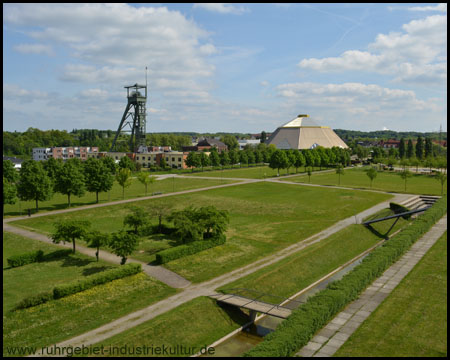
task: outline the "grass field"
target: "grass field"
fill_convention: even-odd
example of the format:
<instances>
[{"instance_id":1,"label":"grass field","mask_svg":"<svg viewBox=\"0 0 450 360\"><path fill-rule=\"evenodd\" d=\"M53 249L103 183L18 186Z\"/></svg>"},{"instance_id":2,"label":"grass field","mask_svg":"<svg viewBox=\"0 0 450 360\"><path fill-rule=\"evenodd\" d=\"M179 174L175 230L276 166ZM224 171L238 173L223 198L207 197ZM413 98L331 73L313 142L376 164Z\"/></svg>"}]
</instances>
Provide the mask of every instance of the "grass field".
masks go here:
<instances>
[{"instance_id":1,"label":"grass field","mask_svg":"<svg viewBox=\"0 0 450 360\"><path fill-rule=\"evenodd\" d=\"M311 284L379 242L382 238L362 225L350 225L329 237L298 252L278 262L257 271L247 276L225 285L216 290L223 291L233 288L243 288L283 297L289 297ZM395 220L387 220L373 225L377 232L383 235L387 232ZM391 234L407 224L406 220L400 219L390 233ZM390 214L391 210L387 209L373 215L376 217L381 217ZM268 297L261 300L273 303L281 299Z\"/></svg>"},{"instance_id":2,"label":"grass field","mask_svg":"<svg viewBox=\"0 0 450 360\"><path fill-rule=\"evenodd\" d=\"M306 187L284 184L261 182L182 195L160 199L154 199L136 202L136 205L150 210L163 204L174 209L181 209L189 205L199 206L212 205L230 211L230 224L227 233L227 243L223 245L183 258L164 264L167 268L194 282L201 282L245 265L267 255L306 238L332 225L338 221L358 213L382 201L389 199L391 195L366 192L356 192L349 190ZM123 218L129 211L122 204L98 209L85 210L68 214L54 215L39 218L16 221L12 224L48 234L53 231L53 222L61 218L82 219L95 219L95 226L98 230L108 232L119 230L122 226ZM154 259L154 253L144 251L145 246L150 246L147 241L155 242L153 239L143 239L138 250L131 256L147 261Z\"/></svg>"},{"instance_id":3,"label":"grass field","mask_svg":"<svg viewBox=\"0 0 450 360\"><path fill-rule=\"evenodd\" d=\"M351 336L337 352L334 356L341 357L447 357L447 233L445 233L435 244L414 268L382 303Z\"/></svg>"},{"instance_id":4,"label":"grass field","mask_svg":"<svg viewBox=\"0 0 450 360\"><path fill-rule=\"evenodd\" d=\"M45 255L61 248L50 244L40 243L35 240L25 238L15 234L4 232L3 245L3 312L11 310L16 304L24 298L45 291L51 291L55 286L99 272L118 266L101 261L97 262L93 258L78 253L63 258L31 264L15 268L7 268L6 258L10 256L24 253L41 249ZM37 277L36 274L39 274L39 281L36 281Z\"/></svg>"},{"instance_id":5,"label":"grass field","mask_svg":"<svg viewBox=\"0 0 450 360\"><path fill-rule=\"evenodd\" d=\"M169 193L230 183L237 182L231 180L184 178L177 178L175 177L156 181L152 184L148 186L148 196L155 192ZM50 201L39 202L39 212L43 212L68 208L67 196L57 193L55 193ZM23 215L27 215L27 209L31 208L33 214L35 211L35 201L18 201L13 205L5 205L5 217ZM99 193L99 203L106 203L112 201L123 200L122 187L115 181L113 187L109 193ZM145 186L141 184L138 180L134 178L130 186L125 189L125 199L137 198L145 196ZM96 194L87 192L83 197L71 196L71 207L75 207L80 206L94 204L96 203Z\"/></svg>"},{"instance_id":6,"label":"grass field","mask_svg":"<svg viewBox=\"0 0 450 360\"><path fill-rule=\"evenodd\" d=\"M159 356L189 356L197 352L203 347L208 345L246 323L248 319L243 313L234 308L225 310L217 305L215 300L205 297L198 297L176 308L142 324L121 333L93 346L98 347L103 346L107 351L112 347L140 347L144 346L156 348L164 346L168 348L169 354ZM175 353L177 346L192 349L190 354ZM157 356L159 355L149 353L146 355L140 353L133 356ZM114 354L112 350L104 356L118 356L118 353ZM174 351L171 355L169 351Z\"/></svg>"},{"instance_id":7,"label":"grass field","mask_svg":"<svg viewBox=\"0 0 450 360\"><path fill-rule=\"evenodd\" d=\"M243 168L236 167L232 169L217 170L211 171L189 173L185 173L184 175L201 176L211 177L236 178L263 179L277 176L277 169L272 169L267 166L260 166L256 167L241 167ZM291 174L295 174L296 169L293 167L291 167L288 174L287 169L280 169L280 176ZM298 168L299 173L305 172L305 167ZM321 168L317 167L314 167L314 171L317 171Z\"/></svg>"},{"instance_id":8,"label":"grass field","mask_svg":"<svg viewBox=\"0 0 450 360\"><path fill-rule=\"evenodd\" d=\"M429 175L415 174L407 180L406 193L429 195L441 195L441 183L434 178L434 176ZM405 193L405 183L398 173L385 172L378 172L377 176L373 181L371 190L378 190L401 193ZM340 176L340 186L345 187L368 189L370 188L370 180L362 168L353 168L355 169L345 170L343 175ZM330 173L314 174L311 177L311 183L313 184L338 186L338 175L333 172ZM308 176L301 176L297 177L292 177L285 180L303 183L308 183ZM445 183L444 188L444 194L448 191Z\"/></svg>"},{"instance_id":9,"label":"grass field","mask_svg":"<svg viewBox=\"0 0 450 360\"><path fill-rule=\"evenodd\" d=\"M3 270L3 297L4 301L3 324L3 356L12 355L7 351L19 347L39 347L49 345L80 334L110 322L126 314L140 309L173 294L177 291L153 279L142 273L121 279L57 300L53 300L31 308L15 311L8 311L15 302L24 296L51 289L56 284L81 278L94 271L114 266L106 263L97 263L90 258L80 255L75 255L68 259L26 265L22 267ZM15 253L21 253L24 247L29 250L36 249L51 250L52 245L40 244L34 240L23 238L19 236L5 233L4 240L4 259Z\"/></svg>"}]
</instances>

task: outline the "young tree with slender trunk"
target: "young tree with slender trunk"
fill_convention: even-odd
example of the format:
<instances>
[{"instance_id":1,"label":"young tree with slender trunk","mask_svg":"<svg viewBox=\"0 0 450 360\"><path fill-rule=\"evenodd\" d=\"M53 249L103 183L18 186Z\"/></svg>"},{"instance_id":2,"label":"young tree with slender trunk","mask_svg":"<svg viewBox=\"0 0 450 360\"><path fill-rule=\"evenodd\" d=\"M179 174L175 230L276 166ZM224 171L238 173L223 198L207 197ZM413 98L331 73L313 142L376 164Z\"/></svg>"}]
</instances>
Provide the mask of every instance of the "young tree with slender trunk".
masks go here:
<instances>
[{"instance_id":1,"label":"young tree with slender trunk","mask_svg":"<svg viewBox=\"0 0 450 360\"><path fill-rule=\"evenodd\" d=\"M437 172L435 176L436 180L438 180L441 184L441 196L443 196L443 191L444 185L446 181L447 177L443 172Z\"/></svg>"},{"instance_id":2,"label":"young tree with slender trunk","mask_svg":"<svg viewBox=\"0 0 450 360\"><path fill-rule=\"evenodd\" d=\"M131 207L131 213L126 215L124 219L123 224L131 227L134 228L134 233L137 235L140 227L145 226L148 222L148 215L142 208L138 207Z\"/></svg>"},{"instance_id":3,"label":"young tree with slender trunk","mask_svg":"<svg viewBox=\"0 0 450 360\"><path fill-rule=\"evenodd\" d=\"M114 182L114 178L107 167L100 161L94 158L88 158L84 164L85 184L88 191L96 193L96 203L100 202L99 201L98 196L99 192L105 192L110 191L112 187Z\"/></svg>"},{"instance_id":4,"label":"young tree with slender trunk","mask_svg":"<svg viewBox=\"0 0 450 360\"><path fill-rule=\"evenodd\" d=\"M372 187L372 183L375 178L376 178L377 174L377 170L375 168L371 167L370 168L365 170L366 173L370 180L370 188Z\"/></svg>"},{"instance_id":5,"label":"young tree with slender trunk","mask_svg":"<svg viewBox=\"0 0 450 360\"><path fill-rule=\"evenodd\" d=\"M124 198L124 192L125 188L130 186L131 184L131 173L130 169L126 168L122 168L120 169L119 169L115 176L116 180L122 188L123 190L123 200Z\"/></svg>"},{"instance_id":6,"label":"young tree with slender trunk","mask_svg":"<svg viewBox=\"0 0 450 360\"><path fill-rule=\"evenodd\" d=\"M118 232L113 233L110 240L109 245L112 249L114 254L122 258L121 261L121 265L125 264L127 260L127 257L135 251L139 243L139 239L134 233L129 233L123 229Z\"/></svg>"},{"instance_id":7,"label":"young tree with slender trunk","mask_svg":"<svg viewBox=\"0 0 450 360\"><path fill-rule=\"evenodd\" d=\"M73 252L75 255L75 240L82 238L87 234L87 230L91 224L88 220L61 220L53 224L57 230L51 236L54 243L58 243L62 241L65 243L66 241L68 242L72 241L73 247Z\"/></svg>"},{"instance_id":8,"label":"young tree with slender trunk","mask_svg":"<svg viewBox=\"0 0 450 360\"><path fill-rule=\"evenodd\" d=\"M156 177L155 176L151 176L148 172L140 172L137 177L140 182L144 185L145 185L145 196L147 196L147 193L148 185L152 184L156 181Z\"/></svg>"},{"instance_id":9,"label":"young tree with slender trunk","mask_svg":"<svg viewBox=\"0 0 450 360\"><path fill-rule=\"evenodd\" d=\"M340 185L340 179L341 175L344 175L344 170L342 165L340 164L338 164L336 170L336 174L338 174L338 185Z\"/></svg>"},{"instance_id":10,"label":"young tree with slender trunk","mask_svg":"<svg viewBox=\"0 0 450 360\"><path fill-rule=\"evenodd\" d=\"M110 235L106 233L101 233L101 232L97 230L93 230L88 232L87 232L85 236L84 237L88 245L88 247L92 248L96 248L96 253L95 253L97 261L98 263L99 259L99 253L100 247L106 246L109 243L110 239Z\"/></svg>"},{"instance_id":11,"label":"young tree with slender trunk","mask_svg":"<svg viewBox=\"0 0 450 360\"><path fill-rule=\"evenodd\" d=\"M405 191L406 193L406 189L407 179L412 176L412 174L409 170L405 169L404 170L400 172L401 179L402 178L405 182Z\"/></svg>"}]
</instances>

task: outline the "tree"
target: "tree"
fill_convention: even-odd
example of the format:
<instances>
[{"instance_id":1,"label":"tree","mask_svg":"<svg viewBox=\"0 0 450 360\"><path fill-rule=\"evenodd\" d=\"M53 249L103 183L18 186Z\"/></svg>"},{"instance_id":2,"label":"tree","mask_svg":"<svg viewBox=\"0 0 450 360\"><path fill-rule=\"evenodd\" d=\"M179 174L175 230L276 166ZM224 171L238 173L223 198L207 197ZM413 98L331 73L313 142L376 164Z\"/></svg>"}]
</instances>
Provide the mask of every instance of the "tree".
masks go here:
<instances>
[{"instance_id":1,"label":"tree","mask_svg":"<svg viewBox=\"0 0 450 360\"><path fill-rule=\"evenodd\" d=\"M103 164L104 165L108 168L109 172L113 175L115 175L117 170L117 165L112 157L106 156L104 158L103 156L100 160Z\"/></svg>"},{"instance_id":2,"label":"tree","mask_svg":"<svg viewBox=\"0 0 450 360\"><path fill-rule=\"evenodd\" d=\"M69 159L63 164L56 174L55 183L54 187L55 191L68 196L68 208L71 204L71 195L75 195L79 197L83 196L86 190L84 173L80 162L76 161L73 159Z\"/></svg>"},{"instance_id":3,"label":"tree","mask_svg":"<svg viewBox=\"0 0 450 360\"><path fill-rule=\"evenodd\" d=\"M262 163L264 160L263 154L261 150L255 149L254 152L255 159L255 163L258 164Z\"/></svg>"},{"instance_id":4,"label":"tree","mask_svg":"<svg viewBox=\"0 0 450 360\"><path fill-rule=\"evenodd\" d=\"M260 142L262 143L266 143L265 142L267 138L267 135L265 131L262 131L261 134Z\"/></svg>"},{"instance_id":5,"label":"tree","mask_svg":"<svg viewBox=\"0 0 450 360\"><path fill-rule=\"evenodd\" d=\"M42 163L44 168L49 176L53 181L56 181L57 176L58 172L61 168L63 166L63 162L62 159L56 159L52 157Z\"/></svg>"},{"instance_id":6,"label":"tree","mask_svg":"<svg viewBox=\"0 0 450 360\"><path fill-rule=\"evenodd\" d=\"M425 145L424 154L425 158L432 157L433 155L433 149L432 142L431 138L426 138L425 141Z\"/></svg>"},{"instance_id":7,"label":"tree","mask_svg":"<svg viewBox=\"0 0 450 360\"><path fill-rule=\"evenodd\" d=\"M112 234L110 240L109 245L113 253L122 258L121 261L121 265L125 264L127 260L127 257L135 251L139 242L139 238L134 234L126 231L122 229L119 231Z\"/></svg>"},{"instance_id":8,"label":"tree","mask_svg":"<svg viewBox=\"0 0 450 360\"><path fill-rule=\"evenodd\" d=\"M18 195L21 200L36 200L36 211L38 211L38 201L47 201L53 196L53 187L52 182L43 167L41 163L33 160L23 161L20 173L19 181L17 188Z\"/></svg>"},{"instance_id":9,"label":"tree","mask_svg":"<svg viewBox=\"0 0 450 360\"><path fill-rule=\"evenodd\" d=\"M248 166L248 158L247 154L244 150L240 150L242 151L239 151L239 158L240 166L241 168L242 164L247 164Z\"/></svg>"},{"instance_id":10,"label":"tree","mask_svg":"<svg viewBox=\"0 0 450 360\"><path fill-rule=\"evenodd\" d=\"M4 213L4 208L5 204L15 204L17 200L17 192L16 185L10 182L3 175L3 215Z\"/></svg>"},{"instance_id":11,"label":"tree","mask_svg":"<svg viewBox=\"0 0 450 360\"><path fill-rule=\"evenodd\" d=\"M411 139L408 140L408 141L406 153L407 158L409 159L413 156L415 152L414 151L414 146Z\"/></svg>"},{"instance_id":12,"label":"tree","mask_svg":"<svg viewBox=\"0 0 450 360\"><path fill-rule=\"evenodd\" d=\"M406 193L406 189L407 179L412 176L412 174L409 170L405 169L399 173L401 177L405 182L405 191Z\"/></svg>"},{"instance_id":13,"label":"tree","mask_svg":"<svg viewBox=\"0 0 450 360\"><path fill-rule=\"evenodd\" d=\"M239 144L235 136L229 135L224 135L226 136L222 136L220 140L225 144L227 145L229 151L230 150L234 150L239 148Z\"/></svg>"},{"instance_id":14,"label":"tree","mask_svg":"<svg viewBox=\"0 0 450 360\"><path fill-rule=\"evenodd\" d=\"M10 183L15 184L19 179L19 174L17 170L15 168L13 163L9 160L3 160L3 177Z\"/></svg>"},{"instance_id":15,"label":"tree","mask_svg":"<svg viewBox=\"0 0 450 360\"><path fill-rule=\"evenodd\" d=\"M230 163L230 159L227 151L222 151L219 155L220 159L220 163L222 167L222 168Z\"/></svg>"},{"instance_id":16,"label":"tree","mask_svg":"<svg viewBox=\"0 0 450 360\"><path fill-rule=\"evenodd\" d=\"M165 169L167 168L167 163L164 157L163 156L160 160L159 164L160 168Z\"/></svg>"},{"instance_id":17,"label":"tree","mask_svg":"<svg viewBox=\"0 0 450 360\"><path fill-rule=\"evenodd\" d=\"M87 230L91 224L88 220L61 220L53 224L57 229L51 236L54 243L58 243L63 241L63 243L72 241L73 247L73 253L75 253L75 240L83 238L87 234Z\"/></svg>"},{"instance_id":18,"label":"tree","mask_svg":"<svg viewBox=\"0 0 450 360\"><path fill-rule=\"evenodd\" d=\"M131 173L130 169L126 168L120 168L115 177L116 180L123 189L123 200L124 198L124 193L125 187L129 187L131 184Z\"/></svg>"},{"instance_id":19,"label":"tree","mask_svg":"<svg viewBox=\"0 0 450 360\"><path fill-rule=\"evenodd\" d=\"M435 176L435 179L439 181L441 184L441 196L443 196L443 190L445 182L447 178L447 174L446 176L443 172L437 172Z\"/></svg>"},{"instance_id":20,"label":"tree","mask_svg":"<svg viewBox=\"0 0 450 360\"><path fill-rule=\"evenodd\" d=\"M248 164L254 164L256 160L254 150L253 152L250 148L249 150L246 150L246 152L248 160Z\"/></svg>"},{"instance_id":21,"label":"tree","mask_svg":"<svg viewBox=\"0 0 450 360\"><path fill-rule=\"evenodd\" d=\"M431 174L432 171L432 167L436 166L435 165L435 162L433 158L430 156L425 158L424 165L425 167L429 167L430 171Z\"/></svg>"},{"instance_id":22,"label":"tree","mask_svg":"<svg viewBox=\"0 0 450 360\"><path fill-rule=\"evenodd\" d=\"M232 166L238 163L239 161L239 155L237 151L233 149L228 152L229 160L230 158L230 163Z\"/></svg>"},{"instance_id":23,"label":"tree","mask_svg":"<svg viewBox=\"0 0 450 360\"><path fill-rule=\"evenodd\" d=\"M370 188L372 187L372 183L375 178L376 178L377 174L377 170L375 168L371 167L365 170L365 171L370 180Z\"/></svg>"},{"instance_id":24,"label":"tree","mask_svg":"<svg viewBox=\"0 0 450 360\"><path fill-rule=\"evenodd\" d=\"M424 147L423 140L421 136L418 136L416 146L416 155L417 159L421 160L423 157Z\"/></svg>"},{"instance_id":25,"label":"tree","mask_svg":"<svg viewBox=\"0 0 450 360\"><path fill-rule=\"evenodd\" d=\"M186 158L185 162L186 166L188 166L192 168L192 172L194 171L194 167L196 168L200 166L201 164L199 155L195 152L190 152Z\"/></svg>"},{"instance_id":26,"label":"tree","mask_svg":"<svg viewBox=\"0 0 450 360\"><path fill-rule=\"evenodd\" d=\"M105 192L110 191L112 187L114 182L114 178L104 163L94 158L88 158L84 164L85 184L88 191L96 193L96 203L99 203L98 196L99 192Z\"/></svg>"},{"instance_id":27,"label":"tree","mask_svg":"<svg viewBox=\"0 0 450 360\"><path fill-rule=\"evenodd\" d=\"M298 168L305 165L305 159L302 153L298 150L294 150L294 152L295 160L294 165L296 169L296 173L298 172Z\"/></svg>"},{"instance_id":28,"label":"tree","mask_svg":"<svg viewBox=\"0 0 450 360\"><path fill-rule=\"evenodd\" d=\"M151 176L148 172L139 172L137 176L138 180L144 185L145 185L145 196L147 196L147 192L148 186L149 184L153 184L156 180L156 178L155 176Z\"/></svg>"},{"instance_id":29,"label":"tree","mask_svg":"<svg viewBox=\"0 0 450 360\"><path fill-rule=\"evenodd\" d=\"M109 243L110 239L110 235L105 233L103 233L97 230L91 230L85 234L84 238L87 243L88 247L92 248L96 248L96 253L95 253L97 261L98 263L99 259L99 253L100 247L105 246Z\"/></svg>"},{"instance_id":30,"label":"tree","mask_svg":"<svg viewBox=\"0 0 450 360\"><path fill-rule=\"evenodd\" d=\"M294 153L293 150L287 150L286 153L286 157L287 161L286 166L287 170L287 174L289 174L289 171L290 167L294 166L296 158Z\"/></svg>"},{"instance_id":31,"label":"tree","mask_svg":"<svg viewBox=\"0 0 450 360\"><path fill-rule=\"evenodd\" d=\"M120 169L121 168L127 168L131 171L135 171L135 163L127 156L123 156L120 160L118 165Z\"/></svg>"},{"instance_id":32,"label":"tree","mask_svg":"<svg viewBox=\"0 0 450 360\"><path fill-rule=\"evenodd\" d=\"M344 170L342 165L338 164L336 170L336 174L338 174L338 185L340 185L340 179L341 175L344 175Z\"/></svg>"},{"instance_id":33,"label":"tree","mask_svg":"<svg viewBox=\"0 0 450 360\"><path fill-rule=\"evenodd\" d=\"M404 158L406 153L406 149L404 139L402 138L401 137L398 150L399 154L400 159L401 158Z\"/></svg>"},{"instance_id":34,"label":"tree","mask_svg":"<svg viewBox=\"0 0 450 360\"><path fill-rule=\"evenodd\" d=\"M420 164L420 162L418 158L417 157L413 157L409 160L409 164L412 166L416 166L416 173L418 173L418 167Z\"/></svg>"},{"instance_id":35,"label":"tree","mask_svg":"<svg viewBox=\"0 0 450 360\"><path fill-rule=\"evenodd\" d=\"M123 224L131 227L134 228L134 232L137 236L138 232L138 229L148 223L148 215L142 208L133 206L132 208L131 206L131 213L126 215L124 219Z\"/></svg>"},{"instance_id":36,"label":"tree","mask_svg":"<svg viewBox=\"0 0 450 360\"><path fill-rule=\"evenodd\" d=\"M213 167L218 167L220 164L220 158L218 153L215 147L213 147L209 156L210 162Z\"/></svg>"},{"instance_id":37,"label":"tree","mask_svg":"<svg viewBox=\"0 0 450 360\"><path fill-rule=\"evenodd\" d=\"M210 206L201 207L201 208L197 210L196 215L197 222L201 225L204 230L203 238L207 239L213 237L217 237L223 234L226 230L229 219L228 212L224 210L219 210L215 207L210 205Z\"/></svg>"},{"instance_id":38,"label":"tree","mask_svg":"<svg viewBox=\"0 0 450 360\"><path fill-rule=\"evenodd\" d=\"M273 169L277 169L278 173L278 177L279 175L279 170L282 168L286 168L288 163L288 160L286 155L284 151L279 149L277 149L272 155L270 159L269 166L269 167Z\"/></svg>"},{"instance_id":39,"label":"tree","mask_svg":"<svg viewBox=\"0 0 450 360\"><path fill-rule=\"evenodd\" d=\"M162 218L169 215L170 213L171 207L169 204L165 203L158 203L156 207L153 209L152 213L156 216L158 217L158 221L159 221L158 226L158 230L161 234L162 228Z\"/></svg>"},{"instance_id":40,"label":"tree","mask_svg":"<svg viewBox=\"0 0 450 360\"><path fill-rule=\"evenodd\" d=\"M176 229L175 234L178 238L183 244L194 241L199 241L202 237L202 227L197 221L195 214L195 209L191 206L181 211L175 211L170 214L169 220L173 222Z\"/></svg>"},{"instance_id":41,"label":"tree","mask_svg":"<svg viewBox=\"0 0 450 360\"><path fill-rule=\"evenodd\" d=\"M309 179L309 184L310 182L310 181L312 173L312 169L313 168L309 167L305 170L307 170L307 174Z\"/></svg>"},{"instance_id":42,"label":"tree","mask_svg":"<svg viewBox=\"0 0 450 360\"><path fill-rule=\"evenodd\" d=\"M202 172L203 170L203 168L210 165L210 163L209 156L204 152L200 152L199 154L200 164L202 168Z\"/></svg>"}]
</instances>

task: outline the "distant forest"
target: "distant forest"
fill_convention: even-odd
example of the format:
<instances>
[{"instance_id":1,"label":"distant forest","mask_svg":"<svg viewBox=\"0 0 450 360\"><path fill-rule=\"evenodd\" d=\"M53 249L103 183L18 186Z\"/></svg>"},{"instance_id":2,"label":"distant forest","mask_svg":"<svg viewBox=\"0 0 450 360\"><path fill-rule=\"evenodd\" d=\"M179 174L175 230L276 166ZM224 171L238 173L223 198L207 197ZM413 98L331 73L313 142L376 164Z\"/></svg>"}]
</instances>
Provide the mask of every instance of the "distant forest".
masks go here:
<instances>
[{"instance_id":1,"label":"distant forest","mask_svg":"<svg viewBox=\"0 0 450 360\"><path fill-rule=\"evenodd\" d=\"M100 151L109 151L116 132L112 130L82 129L74 129L70 132L63 130L40 130L36 128L30 128L23 132L13 132L3 131L3 155L16 156L23 158L31 158L32 152L32 148L37 147L72 146L98 146ZM190 145L193 137L221 137L227 135L234 136L239 139L248 139L252 136L247 133L228 133L224 132L212 133L180 132L166 132L162 133L147 133L147 145L158 146L171 146L173 150L181 150L182 146ZM429 132L425 133L415 132L375 131L370 132L336 129L335 132L345 141L357 140L406 139L416 139L419 135L423 138L427 138L447 140L447 132ZM119 151L127 151L127 147L129 136L128 134L122 134L117 141Z\"/></svg>"}]
</instances>

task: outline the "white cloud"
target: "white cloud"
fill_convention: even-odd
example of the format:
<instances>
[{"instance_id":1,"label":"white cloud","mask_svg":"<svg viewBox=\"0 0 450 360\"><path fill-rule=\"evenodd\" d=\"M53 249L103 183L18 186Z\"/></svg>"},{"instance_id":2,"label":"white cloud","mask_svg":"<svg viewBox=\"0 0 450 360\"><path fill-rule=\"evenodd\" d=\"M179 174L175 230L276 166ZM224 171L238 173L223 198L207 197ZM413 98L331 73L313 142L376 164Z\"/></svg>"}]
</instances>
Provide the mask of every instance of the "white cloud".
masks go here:
<instances>
[{"instance_id":1,"label":"white cloud","mask_svg":"<svg viewBox=\"0 0 450 360\"><path fill-rule=\"evenodd\" d=\"M312 118L324 119L321 124L337 128L374 130L382 128L389 118L389 123L394 124L397 130L411 129L411 124L417 123L416 129L423 132L433 123L438 125L444 115L444 105L441 99L429 99L425 101L418 98L413 90L392 89L373 84L352 83L334 84L323 84L306 82L304 83L290 83L277 86L276 90L279 96L285 100L284 106L293 113L302 112L310 114ZM427 122L422 121L426 118Z\"/></svg>"},{"instance_id":2,"label":"white cloud","mask_svg":"<svg viewBox=\"0 0 450 360\"><path fill-rule=\"evenodd\" d=\"M403 32L392 32L388 34L378 34L374 42L368 45L368 51L352 50L346 51L337 57L303 59L298 63L298 67L322 72L345 71L359 71L372 72L394 76L393 80L398 82L422 84L443 87L447 77L446 55L447 39L446 35L447 17L442 15L434 15L418 20L414 20L402 26Z\"/></svg>"},{"instance_id":3,"label":"white cloud","mask_svg":"<svg viewBox=\"0 0 450 360\"><path fill-rule=\"evenodd\" d=\"M223 3L195 3L193 8L200 8L213 12L215 12L223 14L233 14L240 15L244 13L250 11L246 8L241 6L242 7L237 7L229 4Z\"/></svg>"},{"instance_id":4,"label":"white cloud","mask_svg":"<svg viewBox=\"0 0 450 360\"><path fill-rule=\"evenodd\" d=\"M409 9L407 10L414 11L432 11L447 12L447 4L445 3L441 3L435 6L414 7L407 8Z\"/></svg>"},{"instance_id":5,"label":"white cloud","mask_svg":"<svg viewBox=\"0 0 450 360\"><path fill-rule=\"evenodd\" d=\"M36 90L26 90L15 84L7 84L3 83L3 100L15 100L21 102L30 102L36 100L40 100L48 98L48 93Z\"/></svg>"},{"instance_id":6,"label":"white cloud","mask_svg":"<svg viewBox=\"0 0 450 360\"><path fill-rule=\"evenodd\" d=\"M111 87L118 88L131 83L143 83L145 78L145 66L149 68L148 77L149 85L155 87L176 81L179 90L188 94L190 87L194 85L194 91L210 91L204 80L212 77L216 68L206 61L206 57L218 51L209 40L209 33L177 11L171 11L164 7L141 7L137 8L124 4L113 3L109 4L9 4L4 7L4 23L17 27L26 26L34 31L21 30L33 38L52 43L56 46L66 47L76 59L63 66L59 78L66 81L109 84Z\"/></svg>"},{"instance_id":7,"label":"white cloud","mask_svg":"<svg viewBox=\"0 0 450 360\"><path fill-rule=\"evenodd\" d=\"M14 45L13 49L20 53L27 54L42 54L50 56L53 56L54 54L52 47L50 45L38 44L19 44L15 46Z\"/></svg>"}]
</instances>

